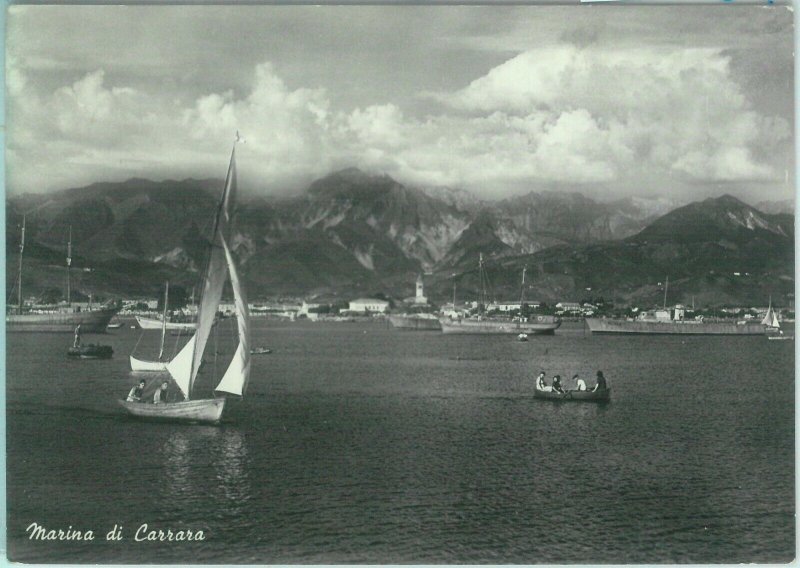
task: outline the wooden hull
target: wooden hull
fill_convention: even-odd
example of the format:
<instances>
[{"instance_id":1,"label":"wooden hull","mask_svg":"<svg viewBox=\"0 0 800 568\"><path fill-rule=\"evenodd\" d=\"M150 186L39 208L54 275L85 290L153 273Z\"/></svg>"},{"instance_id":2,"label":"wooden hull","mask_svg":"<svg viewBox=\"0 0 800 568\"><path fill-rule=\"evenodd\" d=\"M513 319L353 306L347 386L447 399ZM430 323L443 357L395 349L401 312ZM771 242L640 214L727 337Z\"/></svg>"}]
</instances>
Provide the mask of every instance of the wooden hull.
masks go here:
<instances>
[{"instance_id":1,"label":"wooden hull","mask_svg":"<svg viewBox=\"0 0 800 568\"><path fill-rule=\"evenodd\" d=\"M140 360L130 355L130 363L132 371L141 372L166 372L166 367L168 362L160 361L154 361Z\"/></svg>"},{"instance_id":2,"label":"wooden hull","mask_svg":"<svg viewBox=\"0 0 800 568\"><path fill-rule=\"evenodd\" d=\"M226 399L222 396L212 399L205 399L193 400L171 403L154 404L146 402L129 402L125 400L118 400L119 404L131 415L146 420L192 423L216 424L220 421L224 408Z\"/></svg>"},{"instance_id":3,"label":"wooden hull","mask_svg":"<svg viewBox=\"0 0 800 568\"><path fill-rule=\"evenodd\" d=\"M113 307L75 312L34 313L12 314L6 315L6 332L46 332L73 333L77 325L81 325L81 333L104 333L110 321L120 308Z\"/></svg>"},{"instance_id":4,"label":"wooden hull","mask_svg":"<svg viewBox=\"0 0 800 568\"><path fill-rule=\"evenodd\" d=\"M633 334L666 335L765 335L765 327L757 322L749 322L741 324L734 322L665 321L651 321L592 318L587 318L585 322L593 334Z\"/></svg>"},{"instance_id":5,"label":"wooden hull","mask_svg":"<svg viewBox=\"0 0 800 568\"><path fill-rule=\"evenodd\" d=\"M137 322L142 329L151 330L162 330L163 323L160 319L137 316L136 317ZM196 322L167 322L166 329L171 330L192 330L196 329Z\"/></svg>"},{"instance_id":6,"label":"wooden hull","mask_svg":"<svg viewBox=\"0 0 800 568\"><path fill-rule=\"evenodd\" d=\"M450 334L503 334L552 335L561 324L561 319L551 316L534 316L530 322L514 322L509 320L475 319L460 319L440 318L442 332Z\"/></svg>"},{"instance_id":7,"label":"wooden hull","mask_svg":"<svg viewBox=\"0 0 800 568\"><path fill-rule=\"evenodd\" d=\"M592 402L609 402L611 389L595 391L577 391L573 390L562 393L547 391L542 391L536 388L534 391L534 398L557 401Z\"/></svg>"},{"instance_id":8,"label":"wooden hull","mask_svg":"<svg viewBox=\"0 0 800 568\"><path fill-rule=\"evenodd\" d=\"M88 359L110 359L113 355L113 347L106 345L101 345L89 344L78 347L72 347L68 349L67 356L71 358Z\"/></svg>"}]
</instances>

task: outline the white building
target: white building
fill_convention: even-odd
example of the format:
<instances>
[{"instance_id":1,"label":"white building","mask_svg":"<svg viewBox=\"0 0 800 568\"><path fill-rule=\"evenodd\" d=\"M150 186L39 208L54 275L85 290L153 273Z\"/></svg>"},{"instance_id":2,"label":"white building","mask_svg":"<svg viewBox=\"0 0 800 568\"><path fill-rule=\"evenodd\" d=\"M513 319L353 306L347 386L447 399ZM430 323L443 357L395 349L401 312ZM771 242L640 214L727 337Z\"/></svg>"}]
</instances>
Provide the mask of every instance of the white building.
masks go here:
<instances>
[{"instance_id":1,"label":"white building","mask_svg":"<svg viewBox=\"0 0 800 568\"><path fill-rule=\"evenodd\" d=\"M297 315L304 315L308 316L311 313L310 310L316 310L320 308L322 304L316 303L308 303L304 300Z\"/></svg>"},{"instance_id":2,"label":"white building","mask_svg":"<svg viewBox=\"0 0 800 568\"><path fill-rule=\"evenodd\" d=\"M576 302L558 302L555 307L557 308L557 313L581 313L581 305Z\"/></svg>"},{"instance_id":3,"label":"white building","mask_svg":"<svg viewBox=\"0 0 800 568\"><path fill-rule=\"evenodd\" d=\"M389 307L389 303L390 302L378 299L360 298L349 302L349 311L353 312L372 313L386 313Z\"/></svg>"}]
</instances>

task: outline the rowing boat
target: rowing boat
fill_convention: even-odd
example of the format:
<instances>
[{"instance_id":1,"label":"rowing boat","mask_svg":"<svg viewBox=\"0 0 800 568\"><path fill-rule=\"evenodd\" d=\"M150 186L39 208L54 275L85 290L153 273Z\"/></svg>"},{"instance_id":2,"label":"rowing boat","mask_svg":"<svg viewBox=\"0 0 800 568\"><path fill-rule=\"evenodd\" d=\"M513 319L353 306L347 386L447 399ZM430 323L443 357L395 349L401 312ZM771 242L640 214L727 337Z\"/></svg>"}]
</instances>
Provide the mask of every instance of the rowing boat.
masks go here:
<instances>
[{"instance_id":1,"label":"rowing boat","mask_svg":"<svg viewBox=\"0 0 800 568\"><path fill-rule=\"evenodd\" d=\"M555 391L545 391L535 388L534 393L534 398L544 399L556 401L596 402L608 402L610 399L610 393L611 389L606 389L594 391L587 390L587 391L568 390L563 393Z\"/></svg>"}]
</instances>

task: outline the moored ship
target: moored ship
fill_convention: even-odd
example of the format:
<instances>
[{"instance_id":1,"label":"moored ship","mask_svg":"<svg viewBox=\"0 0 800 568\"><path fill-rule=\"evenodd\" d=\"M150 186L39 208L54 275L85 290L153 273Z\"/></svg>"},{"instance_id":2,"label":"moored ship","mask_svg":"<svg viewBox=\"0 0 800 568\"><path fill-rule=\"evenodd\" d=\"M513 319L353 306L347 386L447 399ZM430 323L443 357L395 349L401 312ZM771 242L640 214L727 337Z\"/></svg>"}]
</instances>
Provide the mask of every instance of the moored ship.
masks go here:
<instances>
[{"instance_id":1,"label":"moored ship","mask_svg":"<svg viewBox=\"0 0 800 568\"><path fill-rule=\"evenodd\" d=\"M426 313L420 313L418 314L397 314L389 316L390 322L394 328L404 330L441 330L442 328L438 319L435 315Z\"/></svg>"},{"instance_id":2,"label":"moored ship","mask_svg":"<svg viewBox=\"0 0 800 568\"><path fill-rule=\"evenodd\" d=\"M439 319L443 333L480 334L503 334L552 335L561 324L561 319L555 316L541 315L539 316L532 316L526 321L495 318L465 318L453 319L443 317Z\"/></svg>"},{"instance_id":3,"label":"moored ship","mask_svg":"<svg viewBox=\"0 0 800 568\"><path fill-rule=\"evenodd\" d=\"M61 332L72 333L79 324L83 333L104 333L110 321L119 310L116 306L78 311L65 309L49 311L26 312L6 315L6 332Z\"/></svg>"},{"instance_id":4,"label":"moored ship","mask_svg":"<svg viewBox=\"0 0 800 568\"><path fill-rule=\"evenodd\" d=\"M690 320L683 319L683 309L677 307L671 310L660 310L654 313L646 312L634 319L587 318L586 323L590 331L594 334L639 334L662 335L764 335L766 329L763 323L751 320L726 321Z\"/></svg>"},{"instance_id":5,"label":"moored ship","mask_svg":"<svg viewBox=\"0 0 800 568\"><path fill-rule=\"evenodd\" d=\"M23 305L22 290L22 280L23 258L25 243L25 217L23 222L20 245L19 268L17 287L17 305L13 312L9 311L6 316L6 332L57 332L72 333L79 324L83 333L104 333L110 321L120 308L112 303L96 308L89 307L85 309L77 306L73 306L70 300L70 286L69 271L72 259L72 248L71 227L67 250L67 277L66 304L33 308L28 308Z\"/></svg>"},{"instance_id":6,"label":"moored ship","mask_svg":"<svg viewBox=\"0 0 800 568\"><path fill-rule=\"evenodd\" d=\"M486 304L486 293L485 284L487 280L485 273L483 257L482 253L479 257L479 277L481 289L481 294L478 303L478 314L468 317L451 317L443 316L438 318L443 332L449 334L499 334L552 335L561 324L561 319L556 316L548 315L517 316L513 318L489 316L483 315L483 308ZM519 310L521 314L525 312L525 295L524 297L526 268L522 272L521 294ZM454 283L453 305L455 308L455 285Z\"/></svg>"}]
</instances>

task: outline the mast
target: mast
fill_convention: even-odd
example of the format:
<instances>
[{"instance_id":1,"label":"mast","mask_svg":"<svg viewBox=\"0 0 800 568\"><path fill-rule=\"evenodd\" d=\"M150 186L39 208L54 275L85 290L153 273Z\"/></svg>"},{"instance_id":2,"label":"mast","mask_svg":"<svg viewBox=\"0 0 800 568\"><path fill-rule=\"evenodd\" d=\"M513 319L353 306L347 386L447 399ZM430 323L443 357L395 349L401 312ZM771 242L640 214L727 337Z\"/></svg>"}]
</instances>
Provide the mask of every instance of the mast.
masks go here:
<instances>
[{"instance_id":1,"label":"mast","mask_svg":"<svg viewBox=\"0 0 800 568\"><path fill-rule=\"evenodd\" d=\"M22 293L22 277L23 261L23 257L25 242L25 238L26 216L23 216L23 221L21 234L20 249L19 261L18 278L18 311L21 315L23 306Z\"/></svg>"},{"instance_id":2,"label":"mast","mask_svg":"<svg viewBox=\"0 0 800 568\"><path fill-rule=\"evenodd\" d=\"M70 224L69 229L69 237L67 247L66 270L66 300L68 305L71 305L71 292L70 271L72 259L72 227Z\"/></svg>"},{"instance_id":3,"label":"mast","mask_svg":"<svg viewBox=\"0 0 800 568\"><path fill-rule=\"evenodd\" d=\"M478 308L479 314L483 314L485 307L485 298L486 296L484 280L484 264L483 257L482 253L479 253L479 281L480 285L479 296L479 303Z\"/></svg>"},{"instance_id":4,"label":"mast","mask_svg":"<svg viewBox=\"0 0 800 568\"><path fill-rule=\"evenodd\" d=\"M669 281L667 275L664 293L663 309L666 309L667 299L667 294Z\"/></svg>"},{"instance_id":5,"label":"mast","mask_svg":"<svg viewBox=\"0 0 800 568\"><path fill-rule=\"evenodd\" d=\"M160 349L159 356L159 360L161 360L163 356L165 341L167 325L168 301L169 286L169 282L167 280L166 282L163 314L162 319L162 329Z\"/></svg>"},{"instance_id":6,"label":"mast","mask_svg":"<svg viewBox=\"0 0 800 568\"><path fill-rule=\"evenodd\" d=\"M520 316L521 318L523 313L524 307L524 302L525 282L525 278L527 267L528 266L524 266L522 273L521 295L520 306Z\"/></svg>"},{"instance_id":7,"label":"mast","mask_svg":"<svg viewBox=\"0 0 800 568\"><path fill-rule=\"evenodd\" d=\"M453 305L452 303L453 308L453 312L455 312L456 308L456 274L454 273L452 274L453 280Z\"/></svg>"}]
</instances>

